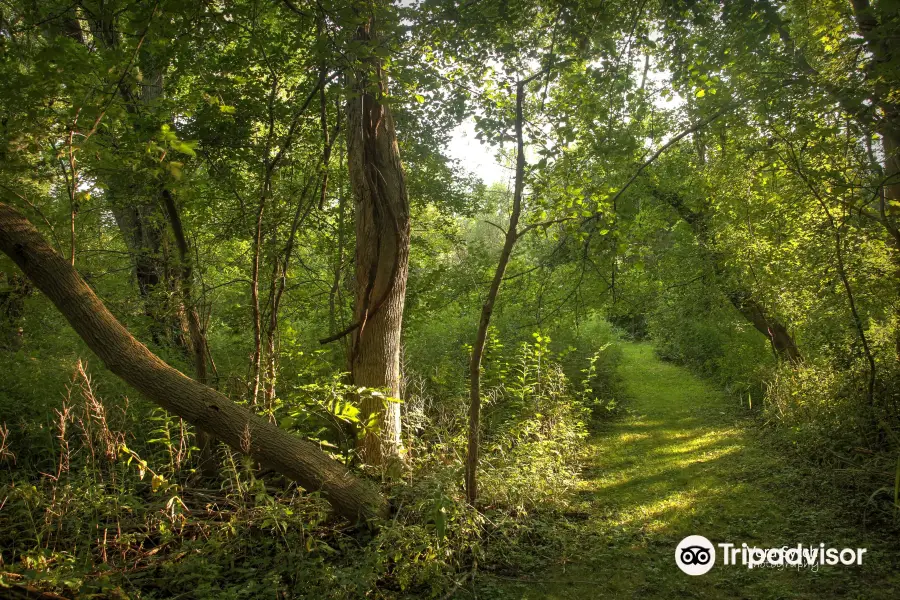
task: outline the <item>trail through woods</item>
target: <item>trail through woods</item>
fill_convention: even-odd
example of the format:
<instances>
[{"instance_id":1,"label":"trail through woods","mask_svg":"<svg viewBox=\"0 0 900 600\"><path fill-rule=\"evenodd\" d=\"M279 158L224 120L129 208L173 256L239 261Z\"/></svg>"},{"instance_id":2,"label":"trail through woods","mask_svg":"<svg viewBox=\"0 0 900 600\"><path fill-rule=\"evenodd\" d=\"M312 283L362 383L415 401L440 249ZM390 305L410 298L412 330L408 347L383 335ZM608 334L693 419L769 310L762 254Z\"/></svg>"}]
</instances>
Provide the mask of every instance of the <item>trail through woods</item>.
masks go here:
<instances>
[{"instance_id":1,"label":"trail through woods","mask_svg":"<svg viewBox=\"0 0 900 600\"><path fill-rule=\"evenodd\" d=\"M873 532L860 529L834 502L833 484L775 450L752 419L723 393L682 368L658 360L649 344L628 344L621 369L630 399L627 414L594 435L582 486L578 491L580 510L572 515L569 547L548 571L515 577L476 576L474 588L479 597L542 599L661 598L895 598L900 580L897 553ZM799 543L868 549L862 567L823 566L816 572L797 568L748 570L745 566L723 566L719 557L710 573L692 577L680 572L673 557L678 542L692 533L705 536L714 543L727 542L762 547L795 546Z\"/></svg>"}]
</instances>

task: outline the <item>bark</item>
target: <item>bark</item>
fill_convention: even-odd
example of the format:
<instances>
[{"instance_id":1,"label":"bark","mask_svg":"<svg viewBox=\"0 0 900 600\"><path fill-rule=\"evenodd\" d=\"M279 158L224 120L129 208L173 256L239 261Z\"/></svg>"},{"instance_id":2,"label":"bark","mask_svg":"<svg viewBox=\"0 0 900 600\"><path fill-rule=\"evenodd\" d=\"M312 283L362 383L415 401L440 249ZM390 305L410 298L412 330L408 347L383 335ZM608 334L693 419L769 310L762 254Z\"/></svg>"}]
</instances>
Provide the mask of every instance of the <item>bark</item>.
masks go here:
<instances>
[{"instance_id":1,"label":"bark","mask_svg":"<svg viewBox=\"0 0 900 600\"><path fill-rule=\"evenodd\" d=\"M340 299L341 282L343 274L344 254L344 244L345 212L347 201L347 197L342 188L339 193L337 232L337 242L331 287L329 293L329 313L330 331L334 332L337 329L338 311L337 303Z\"/></svg>"},{"instance_id":2,"label":"bark","mask_svg":"<svg viewBox=\"0 0 900 600\"><path fill-rule=\"evenodd\" d=\"M196 380L204 385L208 383L207 359L208 345L192 295L192 260L177 206L169 190L152 181L145 182L145 189L139 184L125 187L116 181L110 181L107 187L111 207L118 227L133 258L135 278L147 315L151 322L151 335L156 344L173 346L193 363ZM164 95L164 64L149 64L145 59L142 70L142 84L139 92L121 82L117 91L136 130L141 130L139 115ZM197 442L200 449L200 471L210 478L216 474L217 466L214 456L215 439L203 432L197 431ZM108 13L91 23L94 36L109 50L119 45L119 36ZM166 240L165 221L170 225L179 256L177 268L171 269L164 251Z\"/></svg>"},{"instance_id":3,"label":"bark","mask_svg":"<svg viewBox=\"0 0 900 600\"><path fill-rule=\"evenodd\" d=\"M170 192L164 190L163 195L164 203L179 255L179 266L177 276L180 283L181 300L185 308L185 313L191 340L191 351L197 380L205 386L208 382L207 355L208 351L206 337L201 324L198 310L193 295L193 269L189 245L186 237L178 208Z\"/></svg>"},{"instance_id":4,"label":"bark","mask_svg":"<svg viewBox=\"0 0 900 600\"><path fill-rule=\"evenodd\" d=\"M350 74L350 93L347 103L349 176L356 203L356 275L355 326L352 331L351 372L355 385L383 391L387 397L395 399L400 397L400 340L407 279L410 236L409 207L404 171L401 162L393 118L389 107L380 101L386 92L387 82L379 57L370 52ZM358 442L362 457L368 464L381 465L387 457L399 455L401 450L401 411L398 402L367 394L359 402L363 423L373 422L375 427L367 427ZM373 19L358 28L356 38L374 49L378 40Z\"/></svg>"},{"instance_id":5,"label":"bark","mask_svg":"<svg viewBox=\"0 0 900 600\"><path fill-rule=\"evenodd\" d=\"M823 201L822 206L825 211L834 234L835 251L838 273L847 296L849 308L859 337L861 342L868 366L869 372L867 387L867 399L870 407L874 407L875 403L876 365L865 330L862 318L857 308L854 294L849 279L843 257L843 246L841 230L828 210L826 205Z\"/></svg>"},{"instance_id":6,"label":"bark","mask_svg":"<svg viewBox=\"0 0 900 600\"><path fill-rule=\"evenodd\" d=\"M209 353L206 334L201 324L198 310L193 297L193 270L190 249L177 206L171 193L166 190L162 195L169 221L178 250L180 263L178 277L181 284L180 301L185 319L190 341L190 348L194 366L196 380L203 385L208 385L207 357ZM200 470L206 477L214 477L219 470L215 456L215 438L202 431L197 431L197 443L200 450Z\"/></svg>"},{"instance_id":7,"label":"bark","mask_svg":"<svg viewBox=\"0 0 900 600\"><path fill-rule=\"evenodd\" d=\"M388 504L371 484L355 477L342 465L322 452L316 444L293 436L236 404L214 390L184 375L158 358L132 336L113 316L71 265L51 248L27 219L7 205L0 203L0 250L10 257L63 314L77 333L112 372L157 404L223 441L231 447L250 456L264 465L296 481L309 492L321 491L338 513L352 520L386 516Z\"/></svg>"},{"instance_id":8,"label":"bark","mask_svg":"<svg viewBox=\"0 0 900 600\"><path fill-rule=\"evenodd\" d=\"M251 356L249 401L252 408L257 405L261 382L262 366L262 314L259 289L265 208L272 190L272 181L278 163L292 140L292 133L274 158L270 158L275 132L274 105L278 90L277 78L272 77L270 83L270 90L268 98L268 122L266 140L263 150L263 178L256 213L252 247L251 272L251 313L253 325L253 334L254 348ZM296 124L292 124L291 128L292 132ZM275 270L279 269L276 261ZM274 274L272 283L274 287ZM275 298L271 295L270 300Z\"/></svg>"},{"instance_id":9,"label":"bark","mask_svg":"<svg viewBox=\"0 0 900 600\"><path fill-rule=\"evenodd\" d=\"M277 373L277 355L276 351L278 327L278 317L282 298L286 288L286 280L298 233L315 205L309 198L311 191L320 190L320 206L326 190L331 147L340 127L339 119L329 139L327 124L323 122L325 133L323 156L320 166L322 170L318 177L310 177L299 196L291 225L289 236L280 257L276 257L274 262L270 287L268 324L266 330L266 361L265 406L270 410L274 404ZM325 77L323 73L319 83L323 97L325 93ZM318 185L321 179L321 187L316 188L314 184Z\"/></svg>"},{"instance_id":10,"label":"bark","mask_svg":"<svg viewBox=\"0 0 900 600\"><path fill-rule=\"evenodd\" d=\"M262 347L261 320L261 314L259 294L259 280L261 253L263 218L270 175L267 165L266 170L266 181L257 209L253 242L253 251L251 277L251 306L253 323L254 349L251 358L251 367L249 400L251 408L257 405L260 385Z\"/></svg>"},{"instance_id":11,"label":"bark","mask_svg":"<svg viewBox=\"0 0 900 600\"><path fill-rule=\"evenodd\" d=\"M846 228L846 216L840 224L834 216L825 199L811 180L803 172L801 160L794 152L790 153L795 172L805 183L821 207L831 229L834 239L836 266L839 277L846 293L849 307L854 324L861 342L868 366L869 374L867 388L867 399L870 406L874 408L875 404L876 364L865 330L863 320L858 310L844 259L843 239Z\"/></svg>"},{"instance_id":12,"label":"bark","mask_svg":"<svg viewBox=\"0 0 900 600\"><path fill-rule=\"evenodd\" d=\"M322 174L319 202L319 211L323 210L327 195L328 182L329 176L329 165L331 153L333 145L334 136L329 136L327 108L326 80L328 75L327 65L323 62L320 66L319 72L320 78L320 123L323 139ZM322 15L317 22L317 35L321 38L323 34L325 23Z\"/></svg>"},{"instance_id":13,"label":"bark","mask_svg":"<svg viewBox=\"0 0 900 600\"><path fill-rule=\"evenodd\" d=\"M732 285L725 292L727 298L735 308L755 329L769 340L773 350L780 359L785 360L793 364L799 363L802 358L792 337L785 326L777 319L769 314L769 311L746 290L737 288ZM721 276L721 264L717 262L713 267L720 276L720 281L727 279Z\"/></svg>"},{"instance_id":14,"label":"bark","mask_svg":"<svg viewBox=\"0 0 900 600\"><path fill-rule=\"evenodd\" d=\"M76 219L78 212L77 193L78 183L78 173L73 144L74 128L74 123L70 129L67 136L67 150L69 166L68 177L66 178L70 201L70 265L75 266L76 250Z\"/></svg>"},{"instance_id":15,"label":"bark","mask_svg":"<svg viewBox=\"0 0 900 600\"><path fill-rule=\"evenodd\" d=\"M264 397L264 407L268 412L274 408L277 361L276 349L277 343L278 319L278 280L284 281L285 275L280 265L280 261L276 259L273 267L272 278L270 284L269 296L268 319L266 330L266 351Z\"/></svg>"},{"instance_id":16,"label":"bark","mask_svg":"<svg viewBox=\"0 0 900 600\"><path fill-rule=\"evenodd\" d=\"M107 181L107 199L125 243L133 258L135 279L143 302L145 312L151 323L151 335L156 345L172 345L189 359L189 326L185 316L185 308L169 299L176 295L182 282L168 276L172 272L165 253L166 235L165 188L152 178L129 182L130 174L120 174ZM158 129L146 124L143 113L164 95L164 74L167 65L155 63L145 57L141 65L141 82L139 90L122 80L115 91L122 101L132 128L149 136L155 135ZM118 49L121 35L115 28L113 15L102 9L90 23L91 33L98 44L108 50Z\"/></svg>"},{"instance_id":17,"label":"bark","mask_svg":"<svg viewBox=\"0 0 900 600\"><path fill-rule=\"evenodd\" d=\"M760 333L768 339L776 356L793 364L798 363L803 359L794 340L786 327L761 303L753 295L747 288L743 286L725 266L722 258L713 248L713 240L709 230L706 216L689 208L678 194L653 190L653 195L672 207L679 216L691 227L727 298L737 311Z\"/></svg>"},{"instance_id":18,"label":"bark","mask_svg":"<svg viewBox=\"0 0 900 600\"><path fill-rule=\"evenodd\" d=\"M132 203L119 197L120 186L115 183L107 189L107 197L120 232L132 258L136 283L144 308L144 314L149 318L151 335L155 344L160 345L170 344L178 346L178 336L174 334L179 328L174 319L170 317L164 303L160 298L165 297L164 290L166 268L162 260L163 237L164 233L162 215L157 206L153 205Z\"/></svg>"},{"instance_id":19,"label":"bark","mask_svg":"<svg viewBox=\"0 0 900 600\"><path fill-rule=\"evenodd\" d=\"M523 132L523 110L525 81L517 83L516 98L516 119L515 123L517 152L513 207L500 256L488 294L483 305L470 363L470 396L468 446L466 461L465 484L468 502L474 505L477 499L477 473L479 450L481 397L480 392L481 364L493 309L515 244L519 236L518 223L522 209L522 198L524 190L524 176L525 162Z\"/></svg>"},{"instance_id":20,"label":"bark","mask_svg":"<svg viewBox=\"0 0 900 600\"><path fill-rule=\"evenodd\" d=\"M263 150L263 175L256 215L253 243L251 286L251 303L254 332L254 349L251 359L251 371L249 397L251 406L255 406L258 400L261 379L262 359L262 314L259 291L264 218L266 206L272 194L273 179L279 164L293 144L302 116L308 108L320 89L327 83L327 79L319 78L306 100L294 115L286 135L279 145L275 146L275 103L278 92L278 79L273 77L270 82L270 89L268 101L268 123L265 143ZM276 256L270 290L269 305L271 310L270 317L274 318L274 324L270 323L272 334L268 337L269 361L274 361L275 331L277 324L278 301L283 290L288 258L294 241L302 208L306 194L304 190L299 203L295 215L283 265L279 264ZM277 298L275 287L279 269L281 284ZM271 386L266 388L267 393L274 395L274 379ZM272 373L274 377L274 363L270 363L272 367ZM273 231L273 243L277 239ZM270 155L277 148L275 155Z\"/></svg>"}]
</instances>

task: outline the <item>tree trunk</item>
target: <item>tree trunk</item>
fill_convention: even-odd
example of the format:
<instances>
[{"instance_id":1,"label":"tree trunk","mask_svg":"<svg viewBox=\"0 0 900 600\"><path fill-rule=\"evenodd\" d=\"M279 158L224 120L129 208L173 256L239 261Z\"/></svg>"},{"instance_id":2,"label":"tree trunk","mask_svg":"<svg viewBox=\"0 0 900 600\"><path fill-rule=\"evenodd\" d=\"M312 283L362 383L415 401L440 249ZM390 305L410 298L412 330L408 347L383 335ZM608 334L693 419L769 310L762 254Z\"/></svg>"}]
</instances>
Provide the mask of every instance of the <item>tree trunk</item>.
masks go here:
<instances>
[{"instance_id":1,"label":"tree trunk","mask_svg":"<svg viewBox=\"0 0 900 600\"><path fill-rule=\"evenodd\" d=\"M186 238L178 210L170 191L163 186L160 192L156 181L147 181L147 189L132 185L128 190L113 178L107 185L111 208L120 231L134 261L134 272L146 314L151 322L151 336L156 344L173 346L192 361L197 381L205 385L208 381L207 361L208 345L192 295L192 263ZM167 64L145 64L142 69L143 82L139 94L122 82L117 91L124 102L127 115L136 122L132 126L137 130L143 128L135 117L164 95L164 75ZM200 450L200 470L205 476L212 477L218 472L214 455L215 439L204 432L197 430L197 443ZM92 24L94 36L110 50L119 46L119 36L110 13L103 13ZM163 251L165 240L164 215L168 218L180 259L173 278ZM156 133L151 127L149 134Z\"/></svg>"},{"instance_id":2,"label":"tree trunk","mask_svg":"<svg viewBox=\"0 0 900 600\"><path fill-rule=\"evenodd\" d=\"M185 319L190 342L190 349L195 371L195 378L201 384L208 385L208 372L207 367L208 347L206 335L201 324L198 310L193 298L193 271L189 245L175 200L168 190L164 190L162 197L179 254L180 264L177 275L180 285L180 305L184 307L182 313ZM197 430L197 443L200 450L200 470L206 477L214 477L219 470L215 456L215 439L205 432Z\"/></svg>"},{"instance_id":3,"label":"tree trunk","mask_svg":"<svg viewBox=\"0 0 900 600\"><path fill-rule=\"evenodd\" d=\"M900 106L891 96L897 85L896 68L892 66L896 33L885 31L884 22L895 23L900 14L895 3L880 2L878 9L893 10L893 15L878 14L868 0L851 0L850 4L856 21L858 32L863 39L871 59L867 67L867 76L876 82L870 99L882 112L880 118L864 101L864 91L850 90L825 82L821 85L846 113L858 121L869 137L874 129L882 138L883 159L880 221L889 235L886 242L893 270L891 274L894 289L900 296L900 232L897 223L900 194ZM773 5L764 3L764 10L786 47L797 47L780 15ZM814 68L800 51L794 51L795 66L803 73L815 79L822 79L821 74ZM895 331L894 335L895 355L900 361L900 304L895 302Z\"/></svg>"},{"instance_id":4,"label":"tree trunk","mask_svg":"<svg viewBox=\"0 0 900 600\"><path fill-rule=\"evenodd\" d=\"M518 82L516 94L516 119L515 124L517 148L515 183L512 210L504 244L493 279L483 306L470 361L470 396L468 445L466 461L465 484L468 502L474 505L477 499L477 472L479 452L480 422L480 409L481 405L480 388L481 363L493 309L510 258L515 244L519 236L518 223L521 213L524 188L524 176L525 162L523 132L523 107L525 82Z\"/></svg>"},{"instance_id":5,"label":"tree trunk","mask_svg":"<svg viewBox=\"0 0 900 600\"><path fill-rule=\"evenodd\" d=\"M166 240L164 203L166 191L162 183L154 177L141 177L136 181L128 181L134 174L119 173L107 179L107 199L125 243L134 260L134 273L146 315L150 320L151 335L155 344L172 346L189 358L189 327L183 306L168 299L177 296L181 282L169 276L171 270L164 252ZM158 132L158 128L147 124L145 114L152 105L163 97L166 65L152 62L145 58L141 67L141 84L139 89L121 81L116 91L122 100L130 127L150 138ZM115 27L115 19L109 10L101 8L89 21L93 38L107 50L119 49L121 36Z\"/></svg>"},{"instance_id":6,"label":"tree trunk","mask_svg":"<svg viewBox=\"0 0 900 600\"><path fill-rule=\"evenodd\" d=\"M24 335L22 325L25 298L31 293L30 283L20 275L0 271L0 349L15 351L22 346Z\"/></svg>"},{"instance_id":7,"label":"tree trunk","mask_svg":"<svg viewBox=\"0 0 900 600\"><path fill-rule=\"evenodd\" d=\"M133 261L135 279L144 309L144 313L150 322L150 333L154 343L158 345L177 345L178 336L172 336L177 327L161 300L165 295L160 287L164 280L165 269L161 259L163 239L162 216L156 206L133 204L129 202L125 206L117 204L124 201L118 197L119 185L114 183L108 187L107 197L117 224Z\"/></svg>"},{"instance_id":8,"label":"tree trunk","mask_svg":"<svg viewBox=\"0 0 900 600\"><path fill-rule=\"evenodd\" d=\"M334 333L337 329L338 317L338 303L341 299L341 281L343 277L344 255L344 244L345 212L347 201L347 197L342 187L339 191L339 196L337 230L337 241L335 253L335 260L333 269L332 284L329 293L329 315L330 331Z\"/></svg>"},{"instance_id":9,"label":"tree trunk","mask_svg":"<svg viewBox=\"0 0 900 600\"><path fill-rule=\"evenodd\" d=\"M782 323L770 315L763 305L753 298L750 293L742 289L737 289L733 287L725 290L726 297L740 314L760 333L768 339L776 356L793 364L800 362L802 357L791 335ZM713 266L718 274L720 267L719 262Z\"/></svg>"},{"instance_id":10,"label":"tree trunk","mask_svg":"<svg viewBox=\"0 0 900 600\"><path fill-rule=\"evenodd\" d=\"M271 419L271 412L274 408L277 365L277 357L276 353L278 324L279 298L279 282L283 283L286 275L283 270L283 263L278 257L274 255L269 293L268 322L266 328L266 350L265 365L264 408L269 414ZM273 234L273 242L275 241Z\"/></svg>"},{"instance_id":11,"label":"tree trunk","mask_svg":"<svg viewBox=\"0 0 900 600\"><path fill-rule=\"evenodd\" d=\"M401 411L397 399L400 395L400 339L406 287L410 237L409 204L393 119L389 107L380 102L386 91L386 78L379 58L372 52L362 59L350 75L349 97L347 103L349 176L356 202L356 303L351 355L351 371L355 385L382 391L388 399L365 393L361 399L361 415L364 423L372 423L375 427L366 427L359 441L360 454L368 464L382 465L387 457L399 455L401 448ZM357 29L357 39L373 48L378 44L372 18Z\"/></svg>"},{"instance_id":12,"label":"tree trunk","mask_svg":"<svg viewBox=\"0 0 900 600\"><path fill-rule=\"evenodd\" d=\"M329 457L314 443L297 438L236 404L224 396L175 370L153 354L121 325L73 268L51 248L27 219L7 205L0 203L0 250L9 256L62 313L79 335L112 372L157 404L272 469L296 481L309 492L320 491L340 514L352 520L385 516L389 510L386 501L371 484L355 477L342 465Z\"/></svg>"},{"instance_id":13,"label":"tree trunk","mask_svg":"<svg viewBox=\"0 0 900 600\"><path fill-rule=\"evenodd\" d=\"M786 327L776 318L771 315L764 305L754 298L751 292L733 281L722 260L713 249L708 229L706 216L689 208L678 194L653 190L653 195L672 207L675 211L691 228L711 265L720 285L729 301L742 316L760 333L768 339L776 355L781 359L794 364L801 362L802 357L796 344Z\"/></svg>"},{"instance_id":14,"label":"tree trunk","mask_svg":"<svg viewBox=\"0 0 900 600\"><path fill-rule=\"evenodd\" d=\"M253 323L254 347L251 359L251 367L249 401L251 407L255 407L258 401L261 373L262 340L261 327L261 315L259 291L259 282L262 240L263 236L263 219L269 175L269 168L266 164L266 180L263 186L256 215L253 243L252 267L251 274L251 306Z\"/></svg>"}]
</instances>

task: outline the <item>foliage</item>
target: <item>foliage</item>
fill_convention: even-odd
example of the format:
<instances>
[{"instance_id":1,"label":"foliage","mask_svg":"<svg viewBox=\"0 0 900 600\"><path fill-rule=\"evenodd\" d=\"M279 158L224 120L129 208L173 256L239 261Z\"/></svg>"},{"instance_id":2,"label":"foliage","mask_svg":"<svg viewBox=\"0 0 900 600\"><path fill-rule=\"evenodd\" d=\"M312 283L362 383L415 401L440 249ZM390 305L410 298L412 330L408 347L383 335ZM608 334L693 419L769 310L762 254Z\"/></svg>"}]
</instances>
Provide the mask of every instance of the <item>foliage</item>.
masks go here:
<instances>
[{"instance_id":1,"label":"foliage","mask_svg":"<svg viewBox=\"0 0 900 600\"><path fill-rule=\"evenodd\" d=\"M520 567L519 560L529 553L523 542L553 545L555 539L536 537L535 520L547 533L568 505L568 490L577 483L589 409L579 399L547 347L549 339L536 335L536 341L499 358L510 377L492 390L483 479L486 509L480 513L466 504L459 480L459 466L453 458L465 450L464 412L446 418L440 405L451 400L426 399L404 475L386 485L397 512L374 536L336 523L324 502L275 477L257 474L253 465L223 449L222 479L213 489L198 486L193 436L183 422L138 404L117 415L111 403L99 397L87 371L78 364L68 395L56 410L53 436L42 443L47 449L8 447L22 460L33 461L35 455L51 454L53 469L35 480L24 479L22 469L5 472L1 494L5 499L0 526L6 577L12 582L33 581L53 588L91 593L125 593L131 597L162 598L190 591L198 598L248 598L287 592L295 597L336 598L361 595L432 597L451 589L460 573L479 565L501 570ZM328 387L304 385L276 411L282 425L330 439L342 427L340 407L355 391L336 381ZM335 400L313 405L310 398L324 398L326 388ZM145 415L138 424L132 420L135 411ZM292 414L304 416L303 423L291 419ZM347 441L336 448L348 453Z\"/></svg>"},{"instance_id":2,"label":"foliage","mask_svg":"<svg viewBox=\"0 0 900 600\"><path fill-rule=\"evenodd\" d=\"M694 1L550 0L230 2L9 0L0 9L0 201L19 209L77 270L122 323L165 362L203 381L382 486L395 511L375 534L332 518L324 501L218 445L218 476L201 473L195 430L151 406L96 363L58 311L0 255L0 540L4 580L100 594L151 597L440 597L476 571L519 574L541 563L540 549L558 556L578 485L588 429L626 418L622 340L650 341L658 357L687 367L725 389L736 411L746 406L772 434L772 445L822 470L822 480L845 492L853 513L886 525L898 519L900 432L900 163L898 33L900 22L891 3L794 0ZM403 397L350 384L353 334L320 344L355 322L356 203L349 181L348 107L363 101L348 76L363 63L377 63L389 85L376 91L393 115L411 211L410 262L401 332ZM522 85L525 166L520 231L493 313L483 362L482 505L467 506L461 492L470 354L481 309L506 233L515 181L483 181L451 155L460 124L473 129L503 168L514 164L515 91ZM361 466L355 441L376 424L361 421L361 398L402 403L404 464ZM184 333L193 315L203 335L202 370ZM264 359L265 403L254 398L253 354ZM778 350L777 332L796 346L799 359ZM376 44L360 38L367 23L377 24Z\"/></svg>"}]
</instances>

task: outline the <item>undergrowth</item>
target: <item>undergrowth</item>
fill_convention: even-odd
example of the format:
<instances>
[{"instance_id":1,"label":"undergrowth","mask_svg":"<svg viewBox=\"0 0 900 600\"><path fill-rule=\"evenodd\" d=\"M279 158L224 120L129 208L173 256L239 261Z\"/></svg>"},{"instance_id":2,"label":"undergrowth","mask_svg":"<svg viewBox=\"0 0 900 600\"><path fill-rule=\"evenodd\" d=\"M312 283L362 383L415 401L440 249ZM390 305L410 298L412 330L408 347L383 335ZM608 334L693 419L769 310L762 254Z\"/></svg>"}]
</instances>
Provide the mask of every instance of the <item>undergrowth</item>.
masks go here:
<instances>
[{"instance_id":1,"label":"undergrowth","mask_svg":"<svg viewBox=\"0 0 900 600\"><path fill-rule=\"evenodd\" d=\"M561 549L563 530L554 526L568 509L568 491L577 484L589 419L614 415L618 399L611 396L617 357L612 341L587 357L578 382L569 380L547 337L536 333L534 341L507 353L496 347L487 366L479 507L467 505L461 484L466 437L466 406L461 397L436 397L429 379L407 368L404 399L407 460L401 472L380 472L383 489L392 503L392 516L372 531L335 518L323 500L221 446L218 477L209 481L200 475L194 433L184 422L144 403L104 394L80 360L50 420L39 431L11 432L7 424L0 431L0 584L50 589L68 596L119 598L385 598L442 596L476 570L518 574ZM338 376L299 383L277 403L273 415L282 426L319 441L333 456L354 465L352 430L355 413L350 390Z\"/></svg>"},{"instance_id":2,"label":"undergrowth","mask_svg":"<svg viewBox=\"0 0 900 600\"><path fill-rule=\"evenodd\" d=\"M827 473L833 485L842 491L841 500L849 512L868 524L900 532L900 441L896 424L900 421L900 407L897 392L888 382L899 380L887 365L882 366L883 380L877 381L870 400L868 393L868 370L860 364L842 368L826 362L809 361L797 366L783 365L773 371L767 387L762 415L772 430L772 437L782 448L822 473Z\"/></svg>"},{"instance_id":3,"label":"undergrowth","mask_svg":"<svg viewBox=\"0 0 900 600\"><path fill-rule=\"evenodd\" d=\"M689 308L686 298L660 306L649 320L655 348L660 357L688 367L694 372L713 380L752 414L759 417L772 444L827 478L836 499L860 522L894 530L900 529L900 379L892 340L881 340L872 349L876 366L876 376L870 398L869 389L869 366L860 352L853 358L838 360L832 356L810 353L798 365L776 361L767 341L738 320L732 308L702 297L698 307ZM706 319L702 311L716 311L730 314L730 318Z\"/></svg>"}]
</instances>

